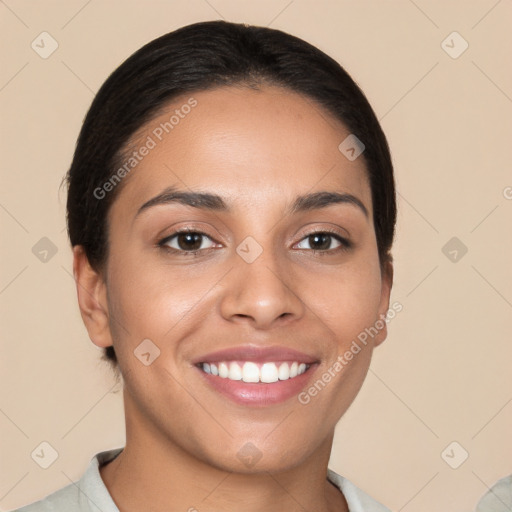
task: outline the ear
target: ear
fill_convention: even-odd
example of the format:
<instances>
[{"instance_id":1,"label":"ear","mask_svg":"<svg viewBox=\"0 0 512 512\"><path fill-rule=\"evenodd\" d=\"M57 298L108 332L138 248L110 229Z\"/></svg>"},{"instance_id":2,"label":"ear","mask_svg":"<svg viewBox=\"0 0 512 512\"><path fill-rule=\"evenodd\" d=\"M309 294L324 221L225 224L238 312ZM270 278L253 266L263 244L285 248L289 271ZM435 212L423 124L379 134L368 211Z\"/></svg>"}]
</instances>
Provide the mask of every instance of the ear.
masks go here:
<instances>
[{"instance_id":1,"label":"ear","mask_svg":"<svg viewBox=\"0 0 512 512\"><path fill-rule=\"evenodd\" d=\"M78 245L73 248L73 273L77 289L78 302L82 318L90 338L93 343L99 347L107 347L113 344L110 330L106 289L106 284L102 275L101 275L92 268L84 251L83 246Z\"/></svg>"},{"instance_id":2,"label":"ear","mask_svg":"<svg viewBox=\"0 0 512 512\"><path fill-rule=\"evenodd\" d=\"M379 314L379 318L384 324L383 328L379 330L378 334L373 339L374 348L382 343L387 338L387 324L385 320L389 307L391 289L393 284L393 277L394 271L392 261L386 261L382 274L381 283L381 296L378 314Z\"/></svg>"}]
</instances>

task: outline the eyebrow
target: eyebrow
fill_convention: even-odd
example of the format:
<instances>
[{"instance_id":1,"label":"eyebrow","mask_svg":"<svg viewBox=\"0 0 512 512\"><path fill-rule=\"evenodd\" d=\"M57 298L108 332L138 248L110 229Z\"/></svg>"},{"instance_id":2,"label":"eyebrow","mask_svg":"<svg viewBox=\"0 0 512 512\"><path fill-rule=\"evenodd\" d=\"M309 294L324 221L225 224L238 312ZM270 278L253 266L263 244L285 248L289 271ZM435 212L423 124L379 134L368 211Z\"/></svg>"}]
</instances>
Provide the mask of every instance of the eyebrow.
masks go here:
<instances>
[{"instance_id":1,"label":"eyebrow","mask_svg":"<svg viewBox=\"0 0 512 512\"><path fill-rule=\"evenodd\" d=\"M172 187L168 187L161 193L144 203L138 210L134 219L144 211L155 206L176 203L200 209L228 213L232 212L231 207L226 203L222 197L216 194L201 192L190 192L178 190ZM365 216L368 220L369 216L368 211L362 201L352 194L327 191L321 191L296 197L293 203L287 209L286 214L292 214L325 208L335 204L341 203L351 205L359 209Z\"/></svg>"}]
</instances>

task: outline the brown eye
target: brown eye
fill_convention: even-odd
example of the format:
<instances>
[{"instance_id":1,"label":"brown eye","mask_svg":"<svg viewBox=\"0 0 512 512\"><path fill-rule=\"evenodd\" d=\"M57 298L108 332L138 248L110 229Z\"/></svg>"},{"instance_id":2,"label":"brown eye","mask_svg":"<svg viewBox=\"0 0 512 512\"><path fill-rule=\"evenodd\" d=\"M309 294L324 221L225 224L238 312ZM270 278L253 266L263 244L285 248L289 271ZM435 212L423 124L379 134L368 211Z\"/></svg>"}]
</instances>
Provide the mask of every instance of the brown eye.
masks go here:
<instances>
[{"instance_id":1,"label":"brown eye","mask_svg":"<svg viewBox=\"0 0 512 512\"><path fill-rule=\"evenodd\" d=\"M181 233L177 235L176 241L180 249L187 250L197 250L201 248L202 242L202 235L197 233Z\"/></svg>"},{"instance_id":2,"label":"brown eye","mask_svg":"<svg viewBox=\"0 0 512 512\"><path fill-rule=\"evenodd\" d=\"M190 231L178 231L160 241L158 245L164 248L168 248L178 252L197 252L201 250L211 248L209 247L204 247L203 243L205 239L212 240L205 234L200 232Z\"/></svg>"},{"instance_id":3,"label":"brown eye","mask_svg":"<svg viewBox=\"0 0 512 512\"><path fill-rule=\"evenodd\" d=\"M298 246L299 249L308 249L308 247L301 247L300 244L304 244L305 241L311 250L321 252L335 251L338 249L342 250L350 248L351 246L350 242L337 234L323 231L319 231L310 234L301 241ZM333 239L338 245L333 248Z\"/></svg>"},{"instance_id":4,"label":"brown eye","mask_svg":"<svg viewBox=\"0 0 512 512\"><path fill-rule=\"evenodd\" d=\"M331 243L333 238L331 235L320 233L316 233L308 236L308 241L311 247L316 250L326 250L330 249Z\"/></svg>"}]
</instances>

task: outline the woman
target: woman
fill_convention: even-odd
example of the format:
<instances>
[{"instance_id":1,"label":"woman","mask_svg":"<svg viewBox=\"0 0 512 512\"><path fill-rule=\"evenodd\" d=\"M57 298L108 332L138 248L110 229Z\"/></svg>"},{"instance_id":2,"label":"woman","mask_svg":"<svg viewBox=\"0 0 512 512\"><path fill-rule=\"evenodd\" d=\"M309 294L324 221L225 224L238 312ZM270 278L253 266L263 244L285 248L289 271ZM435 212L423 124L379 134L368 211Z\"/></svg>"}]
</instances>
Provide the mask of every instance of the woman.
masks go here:
<instances>
[{"instance_id":1,"label":"woman","mask_svg":"<svg viewBox=\"0 0 512 512\"><path fill-rule=\"evenodd\" d=\"M140 49L113 72L97 94L83 124L68 177L68 229L74 256L74 270L80 311L90 337L123 380L126 421L126 447L97 454L79 483L68 486L20 511L55 510L152 511L383 511L388 510L328 467L335 426L357 395L367 372L374 347L384 341L393 273L391 253L396 217L393 169L385 136L365 96L338 63L308 43L278 30L219 21L194 24L164 35Z\"/></svg>"}]
</instances>

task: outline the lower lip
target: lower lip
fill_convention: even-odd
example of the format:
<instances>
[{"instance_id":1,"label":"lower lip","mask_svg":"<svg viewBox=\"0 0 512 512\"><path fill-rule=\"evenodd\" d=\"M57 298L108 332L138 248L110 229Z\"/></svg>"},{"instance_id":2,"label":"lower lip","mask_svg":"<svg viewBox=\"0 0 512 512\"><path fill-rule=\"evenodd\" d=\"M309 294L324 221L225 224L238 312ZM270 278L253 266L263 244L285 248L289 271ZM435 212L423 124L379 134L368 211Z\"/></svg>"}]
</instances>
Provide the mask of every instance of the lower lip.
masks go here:
<instances>
[{"instance_id":1,"label":"lower lip","mask_svg":"<svg viewBox=\"0 0 512 512\"><path fill-rule=\"evenodd\" d=\"M301 390L305 388L318 364L311 364L308 370L302 374L290 379L271 383L246 383L243 381L236 381L209 374L196 367L211 387L238 404L249 406L260 407L282 403L299 394Z\"/></svg>"}]
</instances>

